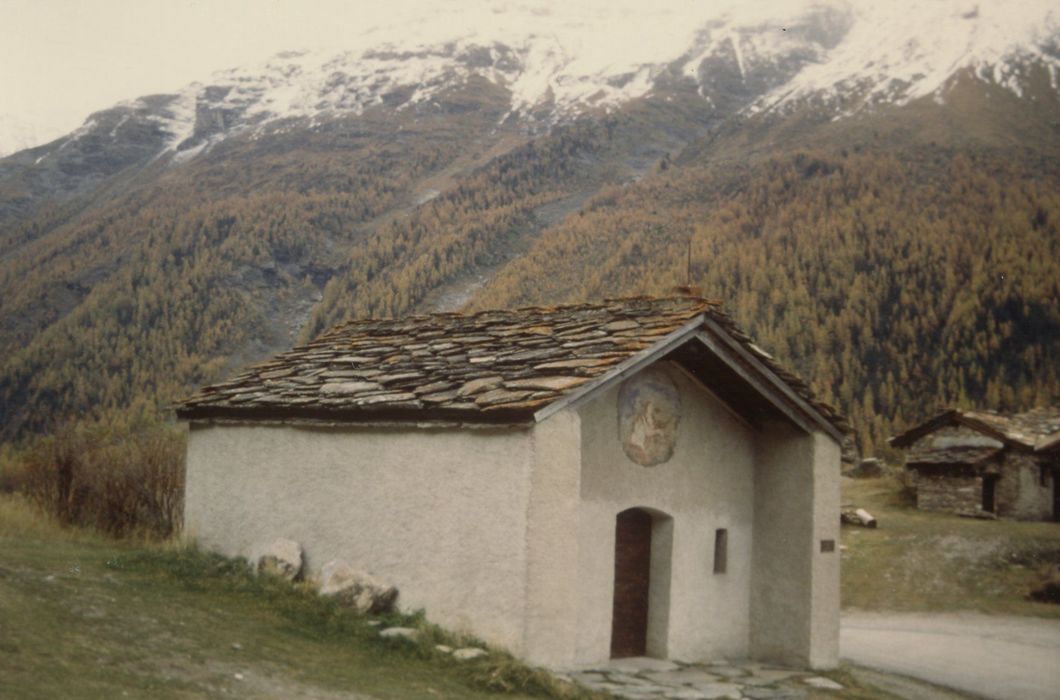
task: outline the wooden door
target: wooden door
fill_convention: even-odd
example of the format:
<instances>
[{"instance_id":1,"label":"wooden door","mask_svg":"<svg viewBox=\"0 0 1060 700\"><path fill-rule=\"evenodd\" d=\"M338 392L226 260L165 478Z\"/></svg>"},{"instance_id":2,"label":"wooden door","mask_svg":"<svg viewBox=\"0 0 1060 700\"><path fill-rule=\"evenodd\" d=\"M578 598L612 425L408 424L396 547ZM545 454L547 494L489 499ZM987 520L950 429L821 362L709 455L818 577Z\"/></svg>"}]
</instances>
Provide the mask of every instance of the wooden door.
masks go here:
<instances>
[{"instance_id":1,"label":"wooden door","mask_svg":"<svg viewBox=\"0 0 1060 700\"><path fill-rule=\"evenodd\" d=\"M646 655L651 554L652 518L650 514L638 509L631 509L618 514L616 525L615 564L611 658L617 658Z\"/></svg>"}]
</instances>

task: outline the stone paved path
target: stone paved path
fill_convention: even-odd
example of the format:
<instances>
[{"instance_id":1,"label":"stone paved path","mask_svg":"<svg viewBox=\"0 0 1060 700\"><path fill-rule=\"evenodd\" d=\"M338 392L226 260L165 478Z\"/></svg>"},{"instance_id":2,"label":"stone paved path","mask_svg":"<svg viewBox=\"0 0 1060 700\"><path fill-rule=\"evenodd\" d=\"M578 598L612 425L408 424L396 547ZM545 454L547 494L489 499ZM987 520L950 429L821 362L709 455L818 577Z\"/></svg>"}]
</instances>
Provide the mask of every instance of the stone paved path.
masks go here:
<instances>
[{"instance_id":1,"label":"stone paved path","mask_svg":"<svg viewBox=\"0 0 1060 700\"><path fill-rule=\"evenodd\" d=\"M711 700L725 698L736 700L793 700L805 697L811 689L833 690L838 698L843 686L828 679L803 670L794 670L752 662L700 664L688 665L653 658L637 657L613 660L604 666L567 673L562 676L596 690L604 690L626 700Z\"/></svg>"}]
</instances>

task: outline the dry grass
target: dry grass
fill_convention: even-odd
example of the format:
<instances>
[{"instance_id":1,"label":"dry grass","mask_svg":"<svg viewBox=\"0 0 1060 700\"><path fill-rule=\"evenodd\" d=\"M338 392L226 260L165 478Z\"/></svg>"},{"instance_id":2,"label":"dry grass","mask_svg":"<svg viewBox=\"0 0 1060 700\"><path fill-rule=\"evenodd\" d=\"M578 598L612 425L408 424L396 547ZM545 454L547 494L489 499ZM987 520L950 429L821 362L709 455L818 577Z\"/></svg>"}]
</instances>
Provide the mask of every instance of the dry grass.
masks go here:
<instances>
[{"instance_id":1,"label":"dry grass","mask_svg":"<svg viewBox=\"0 0 1060 700\"><path fill-rule=\"evenodd\" d=\"M1060 527L1056 523L976 520L946 514L922 512L910 507L897 481L892 478L861 480L843 479L843 502L856 504L869 510L878 518L879 528L874 530L844 526L842 536L843 550L842 597L844 607L877 610L932 611L961 609L1045 617L1060 617L1060 606L1030 601L1026 595L1048 570L1060 562Z\"/></svg>"},{"instance_id":2,"label":"dry grass","mask_svg":"<svg viewBox=\"0 0 1060 700\"><path fill-rule=\"evenodd\" d=\"M25 490L26 479L26 472L24 463L20 460L18 451L11 444L3 443L0 447L0 494L6 494Z\"/></svg>"},{"instance_id":3,"label":"dry grass","mask_svg":"<svg viewBox=\"0 0 1060 700\"><path fill-rule=\"evenodd\" d=\"M68 540L75 540L90 535L80 530L64 528L38 505L22 493L0 493L0 538L29 537Z\"/></svg>"},{"instance_id":4,"label":"dry grass","mask_svg":"<svg viewBox=\"0 0 1060 700\"><path fill-rule=\"evenodd\" d=\"M57 518L62 524L90 528L115 536L149 536L164 539L179 531L182 508L184 435L179 429L158 421L123 421L111 419L63 425L52 435L36 439L16 459L8 459L6 471L18 472L21 489L39 505Z\"/></svg>"}]
</instances>

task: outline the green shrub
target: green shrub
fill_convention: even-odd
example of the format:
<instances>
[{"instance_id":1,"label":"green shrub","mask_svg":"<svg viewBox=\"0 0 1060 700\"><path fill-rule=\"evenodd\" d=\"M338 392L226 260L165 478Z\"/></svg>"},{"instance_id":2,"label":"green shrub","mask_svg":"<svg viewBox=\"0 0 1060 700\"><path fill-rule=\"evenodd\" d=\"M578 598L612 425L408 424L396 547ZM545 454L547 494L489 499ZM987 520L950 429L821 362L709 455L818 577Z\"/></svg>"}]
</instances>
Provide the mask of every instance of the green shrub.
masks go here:
<instances>
[{"instance_id":1,"label":"green shrub","mask_svg":"<svg viewBox=\"0 0 1060 700\"><path fill-rule=\"evenodd\" d=\"M24 450L21 460L24 477L23 488L28 495L63 524L93 528L118 537L135 534L163 538L171 536L180 529L183 501L183 457L185 440L182 431L157 419L113 417L90 422L68 423L58 428L52 435L35 440Z\"/></svg>"}]
</instances>

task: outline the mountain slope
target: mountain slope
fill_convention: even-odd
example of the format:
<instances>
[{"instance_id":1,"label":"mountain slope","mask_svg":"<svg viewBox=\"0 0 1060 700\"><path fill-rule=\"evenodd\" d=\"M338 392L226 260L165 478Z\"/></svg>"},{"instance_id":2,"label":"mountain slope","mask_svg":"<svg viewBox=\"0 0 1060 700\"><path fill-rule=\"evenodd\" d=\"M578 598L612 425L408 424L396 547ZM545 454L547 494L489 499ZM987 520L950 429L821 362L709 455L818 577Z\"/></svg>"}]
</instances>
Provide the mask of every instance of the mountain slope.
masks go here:
<instances>
[{"instance_id":1,"label":"mountain slope","mask_svg":"<svg viewBox=\"0 0 1060 700\"><path fill-rule=\"evenodd\" d=\"M945 405L982 403L1004 408L1048 402L1060 389L1060 319L1055 302L1060 292L1057 260L1060 172L1033 171L990 156L970 158L935 152L916 163L877 153L843 156L798 154L723 173L709 168L671 168L632 187L607 193L590 203L585 212L544 233L526 255L481 289L472 308L556 302L637 293L663 294L685 280L684 256L691 240L691 282L726 303L738 322L767 348L811 377L819 394L849 412L867 450L879 449L893 429Z\"/></svg>"},{"instance_id":2,"label":"mountain slope","mask_svg":"<svg viewBox=\"0 0 1060 700\"><path fill-rule=\"evenodd\" d=\"M629 21L586 39L593 18L576 18L545 36L546 19L502 22L496 33L444 37L445 26L410 40L391 33L343 54L288 53L261 66L230 71L176 94L141 98L98 113L73 135L0 160L0 439L9 439L82 412L167 403L190 388L351 317L459 307L543 303L668 290L684 279L688 241L692 239L692 280L726 301L741 323L854 417L866 449L877 447L892 427L945 401L1017 407L1047 400L1057 392L1057 203L1060 111L1056 20L1051 7L1032 3L1014 18L1009 4L950 2L871 7L832 2L803 9L747 8L716 16L679 14L644 29L645 40L616 55L614 38L639 27ZM923 27L943 21L957 24L946 43ZM896 29L873 43L860 40L873 22Z\"/></svg>"}]
</instances>

